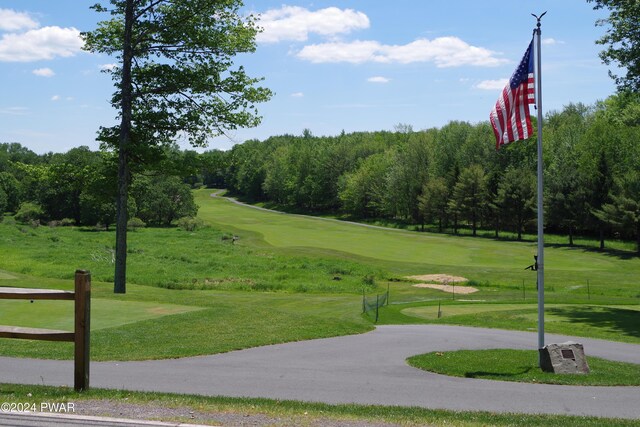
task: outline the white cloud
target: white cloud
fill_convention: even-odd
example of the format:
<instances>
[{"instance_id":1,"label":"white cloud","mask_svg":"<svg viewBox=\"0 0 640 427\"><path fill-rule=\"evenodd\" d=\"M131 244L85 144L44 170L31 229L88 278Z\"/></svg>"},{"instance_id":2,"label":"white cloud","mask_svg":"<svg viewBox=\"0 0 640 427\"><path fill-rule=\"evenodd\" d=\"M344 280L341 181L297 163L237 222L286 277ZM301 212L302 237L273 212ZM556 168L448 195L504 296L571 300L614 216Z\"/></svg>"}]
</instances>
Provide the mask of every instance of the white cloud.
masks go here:
<instances>
[{"instance_id":1,"label":"white cloud","mask_svg":"<svg viewBox=\"0 0 640 427\"><path fill-rule=\"evenodd\" d=\"M103 71L113 71L116 67L117 69L117 64L113 63L109 63L105 64L102 64L99 68Z\"/></svg>"},{"instance_id":2,"label":"white cloud","mask_svg":"<svg viewBox=\"0 0 640 427\"><path fill-rule=\"evenodd\" d=\"M367 79L368 82L373 83L387 83L391 80L387 78L382 76L375 76Z\"/></svg>"},{"instance_id":3,"label":"white cloud","mask_svg":"<svg viewBox=\"0 0 640 427\"><path fill-rule=\"evenodd\" d=\"M52 59L58 57L68 57L73 56L80 51L83 43L79 36L79 31L74 28L63 28L55 26L49 26L17 34L15 33L4 34L0 40L0 62L28 62Z\"/></svg>"},{"instance_id":4,"label":"white cloud","mask_svg":"<svg viewBox=\"0 0 640 427\"><path fill-rule=\"evenodd\" d=\"M38 27L38 23L31 18L27 13L17 12L11 9L0 9L0 30L5 31L15 31L25 29L32 29Z\"/></svg>"},{"instance_id":5,"label":"white cloud","mask_svg":"<svg viewBox=\"0 0 640 427\"><path fill-rule=\"evenodd\" d=\"M433 62L440 68L462 66L467 65L488 67L500 65L509 62L504 59L496 58L493 52L484 48L473 46L456 37L440 37L432 40L426 39L419 39L405 45L385 45L375 41L335 42L316 44L306 46L297 53L298 58L315 63L324 63L347 62L355 64L369 62L405 64L419 62Z\"/></svg>"},{"instance_id":6,"label":"white cloud","mask_svg":"<svg viewBox=\"0 0 640 427\"><path fill-rule=\"evenodd\" d=\"M289 96L296 98L304 97L304 93L302 92L294 92L296 93L293 93Z\"/></svg>"},{"instance_id":7,"label":"white cloud","mask_svg":"<svg viewBox=\"0 0 640 427\"><path fill-rule=\"evenodd\" d=\"M476 88L484 90L502 90L507 84L510 79L506 78L504 79L490 80L486 80L482 81L475 85Z\"/></svg>"},{"instance_id":8,"label":"white cloud","mask_svg":"<svg viewBox=\"0 0 640 427\"><path fill-rule=\"evenodd\" d=\"M13 115L25 115L29 114L29 111L27 107L10 107L6 108L0 108L0 114Z\"/></svg>"},{"instance_id":9,"label":"white cloud","mask_svg":"<svg viewBox=\"0 0 640 427\"><path fill-rule=\"evenodd\" d=\"M261 14L259 25L265 30L257 35L256 40L263 43L274 43L282 41L306 41L311 33L327 37L331 37L342 34L347 34L354 30L369 28L370 23L368 18L364 13L349 9L340 9L336 7L331 7L314 11L310 11L302 7L285 5L278 9L269 10Z\"/></svg>"},{"instance_id":10,"label":"white cloud","mask_svg":"<svg viewBox=\"0 0 640 427\"><path fill-rule=\"evenodd\" d=\"M58 101L62 98L58 95L54 95L53 97L52 95L51 101Z\"/></svg>"},{"instance_id":11,"label":"white cloud","mask_svg":"<svg viewBox=\"0 0 640 427\"><path fill-rule=\"evenodd\" d=\"M51 77L55 75L55 73L52 69L48 68L38 68L40 69L35 69L31 72L35 75L43 77Z\"/></svg>"},{"instance_id":12,"label":"white cloud","mask_svg":"<svg viewBox=\"0 0 640 427\"><path fill-rule=\"evenodd\" d=\"M544 38L546 39L542 39L541 42L544 45L549 45L564 44L564 42L556 40L557 39L551 38Z\"/></svg>"}]
</instances>

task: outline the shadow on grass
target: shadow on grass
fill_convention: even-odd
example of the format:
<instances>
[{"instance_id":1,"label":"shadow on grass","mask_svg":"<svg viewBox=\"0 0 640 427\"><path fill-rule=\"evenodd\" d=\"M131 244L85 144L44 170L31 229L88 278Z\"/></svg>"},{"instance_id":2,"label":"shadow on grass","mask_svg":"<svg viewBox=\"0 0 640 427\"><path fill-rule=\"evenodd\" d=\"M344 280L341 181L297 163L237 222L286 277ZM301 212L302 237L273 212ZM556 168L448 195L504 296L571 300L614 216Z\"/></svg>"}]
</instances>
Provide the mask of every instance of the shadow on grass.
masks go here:
<instances>
[{"instance_id":1,"label":"shadow on grass","mask_svg":"<svg viewBox=\"0 0 640 427\"><path fill-rule=\"evenodd\" d=\"M491 378L498 379L502 378L507 380L521 377L521 376L530 372L536 368L530 367L523 367L521 371L515 372L503 373L505 372L495 372L483 371L467 372L463 375L467 378Z\"/></svg>"},{"instance_id":2,"label":"shadow on grass","mask_svg":"<svg viewBox=\"0 0 640 427\"><path fill-rule=\"evenodd\" d=\"M595 247L583 245L574 245L554 243L545 243L545 247L556 248L560 249L573 250L589 253L599 254L615 258L622 260L628 260L640 257L637 251L633 251L610 248L600 249L599 247Z\"/></svg>"},{"instance_id":3,"label":"shadow on grass","mask_svg":"<svg viewBox=\"0 0 640 427\"><path fill-rule=\"evenodd\" d=\"M640 337L640 312L635 310L619 308L588 306L576 306L572 307L560 307L547 309L550 314L567 318L568 322L577 322L600 328L608 328L613 331L632 337Z\"/></svg>"}]
</instances>

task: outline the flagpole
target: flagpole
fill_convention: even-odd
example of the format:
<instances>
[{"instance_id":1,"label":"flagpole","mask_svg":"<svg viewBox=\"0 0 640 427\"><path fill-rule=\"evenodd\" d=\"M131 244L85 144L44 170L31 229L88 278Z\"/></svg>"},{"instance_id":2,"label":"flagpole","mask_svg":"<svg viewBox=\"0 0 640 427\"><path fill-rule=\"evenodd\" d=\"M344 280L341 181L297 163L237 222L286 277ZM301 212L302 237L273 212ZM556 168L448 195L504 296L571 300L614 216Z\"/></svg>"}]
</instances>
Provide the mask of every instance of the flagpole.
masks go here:
<instances>
[{"instance_id":1,"label":"flagpole","mask_svg":"<svg viewBox=\"0 0 640 427\"><path fill-rule=\"evenodd\" d=\"M534 30L535 39L536 61L535 84L536 94L535 98L537 111L537 247L538 254L536 259L538 294L538 349L540 350L545 346L544 325L544 220L543 215L544 211L543 198L543 166L542 143L542 101L541 78L541 19L546 13L545 11L540 17L533 15L537 20L537 26Z\"/></svg>"}]
</instances>

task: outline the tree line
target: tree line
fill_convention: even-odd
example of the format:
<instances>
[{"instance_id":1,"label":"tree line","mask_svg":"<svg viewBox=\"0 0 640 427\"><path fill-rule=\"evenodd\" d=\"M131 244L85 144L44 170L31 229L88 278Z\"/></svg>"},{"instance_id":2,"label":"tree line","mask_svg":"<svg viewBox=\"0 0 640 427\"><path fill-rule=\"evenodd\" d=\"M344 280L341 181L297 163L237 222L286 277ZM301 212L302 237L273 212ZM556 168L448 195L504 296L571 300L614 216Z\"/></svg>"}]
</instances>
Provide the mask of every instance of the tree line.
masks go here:
<instances>
[{"instance_id":1,"label":"tree line","mask_svg":"<svg viewBox=\"0 0 640 427\"><path fill-rule=\"evenodd\" d=\"M283 209L312 213L339 214L362 220L381 219L400 221L436 231L458 233L464 228L475 236L479 230L515 233L520 240L524 232L535 230L536 162L535 137L528 141L516 142L496 151L494 137L488 121L475 124L455 120L442 127L416 131L407 125L397 125L393 131L342 133L336 136L314 136L306 129L302 135L278 135L262 141L250 140L227 151L211 150L199 153L170 146L157 155L155 160L134 168L128 206L129 215L151 225L168 225L181 217L195 216L197 210L190 188L227 188L234 194L255 202L268 202ZM566 234L570 245L578 234L598 237L602 248L610 237L640 241L640 97L622 92L592 106L573 104L545 115L544 124L545 231ZM37 155L18 143L0 144L0 210L41 222L62 221L73 224L110 226L115 220L117 157L111 150L93 152L86 147L74 148L66 153Z\"/></svg>"},{"instance_id":2,"label":"tree line","mask_svg":"<svg viewBox=\"0 0 640 427\"><path fill-rule=\"evenodd\" d=\"M40 156L18 143L1 143L0 148L0 212L13 214L19 221L34 225L44 224L59 225L89 225L107 229L115 223L116 205L117 159L111 151L92 151L86 146L74 148L65 153L48 153ZM131 217L130 226L152 225L165 226L182 217L195 217L197 210L190 187L182 177L187 172L177 170L179 163L165 155L163 160L159 161L156 168L147 168L133 173L133 183L128 200L128 210Z\"/></svg>"},{"instance_id":3,"label":"tree line","mask_svg":"<svg viewBox=\"0 0 640 427\"><path fill-rule=\"evenodd\" d=\"M536 203L536 155L535 136L528 141L516 142L496 151L494 137L488 121L476 124L453 121L442 127L417 131L406 125L398 125L393 132L359 132L330 137L314 137L307 129L301 136L285 135L235 146L225 156L224 184L235 194L254 201L267 201L284 208L305 212L348 214L357 219L390 219L458 233L461 227L469 228L474 236L479 229L492 230L497 237L501 231L515 232L520 240L524 232L535 227ZM597 236L603 249L606 238L617 237L636 240L640 249L640 97L633 93L620 93L594 105L571 104L559 111L548 112L543 122L545 226L548 232L565 233L571 246L577 233Z\"/></svg>"}]
</instances>

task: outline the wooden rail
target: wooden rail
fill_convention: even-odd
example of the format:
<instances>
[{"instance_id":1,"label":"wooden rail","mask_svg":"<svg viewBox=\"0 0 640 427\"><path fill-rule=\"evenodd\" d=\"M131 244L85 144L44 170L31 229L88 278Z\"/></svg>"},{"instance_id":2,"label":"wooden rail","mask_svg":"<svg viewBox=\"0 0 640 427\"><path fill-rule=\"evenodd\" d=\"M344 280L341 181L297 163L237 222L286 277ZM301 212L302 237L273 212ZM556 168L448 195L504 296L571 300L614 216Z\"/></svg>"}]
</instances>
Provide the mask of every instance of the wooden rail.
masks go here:
<instances>
[{"instance_id":1,"label":"wooden rail","mask_svg":"<svg viewBox=\"0 0 640 427\"><path fill-rule=\"evenodd\" d=\"M74 388L78 391L89 389L90 335L90 309L91 277L89 272L84 270L76 270L75 275L75 292L56 290L0 287L0 299L56 300L73 300L75 304L75 323L74 332L46 329L30 328L11 326L0 326L0 338L9 338L69 342L75 342L74 357Z\"/></svg>"}]
</instances>

